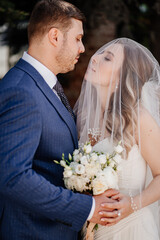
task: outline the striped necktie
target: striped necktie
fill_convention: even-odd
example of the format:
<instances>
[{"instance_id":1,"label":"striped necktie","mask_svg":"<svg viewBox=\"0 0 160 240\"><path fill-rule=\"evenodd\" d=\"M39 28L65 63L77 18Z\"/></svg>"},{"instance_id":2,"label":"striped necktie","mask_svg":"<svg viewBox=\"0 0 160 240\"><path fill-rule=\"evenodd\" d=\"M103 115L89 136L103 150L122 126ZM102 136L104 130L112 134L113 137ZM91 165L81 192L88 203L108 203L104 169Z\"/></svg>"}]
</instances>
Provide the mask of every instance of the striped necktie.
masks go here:
<instances>
[{"instance_id":1,"label":"striped necktie","mask_svg":"<svg viewBox=\"0 0 160 240\"><path fill-rule=\"evenodd\" d=\"M61 100L64 105L70 113L73 119L75 120L75 116L71 107L67 98L64 93L62 86L58 80L57 81L54 87L53 88L57 93Z\"/></svg>"}]
</instances>

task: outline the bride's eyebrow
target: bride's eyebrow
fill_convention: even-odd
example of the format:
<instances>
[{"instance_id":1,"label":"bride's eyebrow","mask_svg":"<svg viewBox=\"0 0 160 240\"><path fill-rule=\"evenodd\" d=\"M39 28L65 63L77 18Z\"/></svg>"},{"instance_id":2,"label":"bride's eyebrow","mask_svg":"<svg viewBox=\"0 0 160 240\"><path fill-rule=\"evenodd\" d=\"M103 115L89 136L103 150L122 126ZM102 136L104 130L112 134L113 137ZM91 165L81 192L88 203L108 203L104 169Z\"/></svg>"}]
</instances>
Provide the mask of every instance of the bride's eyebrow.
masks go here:
<instances>
[{"instance_id":1,"label":"bride's eyebrow","mask_svg":"<svg viewBox=\"0 0 160 240\"><path fill-rule=\"evenodd\" d=\"M98 54L103 54L103 53L112 55L114 57L115 56L111 51L107 51L104 50Z\"/></svg>"},{"instance_id":2,"label":"bride's eyebrow","mask_svg":"<svg viewBox=\"0 0 160 240\"><path fill-rule=\"evenodd\" d=\"M105 52L113 56L114 58L114 54L112 52L108 51Z\"/></svg>"}]
</instances>

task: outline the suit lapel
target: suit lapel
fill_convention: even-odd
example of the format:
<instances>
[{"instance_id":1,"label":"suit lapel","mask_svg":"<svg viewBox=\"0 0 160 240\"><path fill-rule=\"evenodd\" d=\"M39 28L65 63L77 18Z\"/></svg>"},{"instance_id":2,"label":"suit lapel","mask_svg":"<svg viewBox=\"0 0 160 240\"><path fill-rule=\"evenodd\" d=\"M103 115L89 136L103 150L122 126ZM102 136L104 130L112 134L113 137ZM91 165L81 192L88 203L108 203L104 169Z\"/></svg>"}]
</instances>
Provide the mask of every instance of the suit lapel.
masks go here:
<instances>
[{"instance_id":1,"label":"suit lapel","mask_svg":"<svg viewBox=\"0 0 160 240\"><path fill-rule=\"evenodd\" d=\"M74 121L70 114L66 108L56 95L48 85L42 77L34 67L33 67L28 63L22 59L20 59L18 63L14 66L19 68L31 76L31 78L35 81L37 85L41 90L45 96L53 106L64 121L70 130L72 136L74 141L75 147L75 148L79 147L77 145L77 137L76 126Z\"/></svg>"}]
</instances>

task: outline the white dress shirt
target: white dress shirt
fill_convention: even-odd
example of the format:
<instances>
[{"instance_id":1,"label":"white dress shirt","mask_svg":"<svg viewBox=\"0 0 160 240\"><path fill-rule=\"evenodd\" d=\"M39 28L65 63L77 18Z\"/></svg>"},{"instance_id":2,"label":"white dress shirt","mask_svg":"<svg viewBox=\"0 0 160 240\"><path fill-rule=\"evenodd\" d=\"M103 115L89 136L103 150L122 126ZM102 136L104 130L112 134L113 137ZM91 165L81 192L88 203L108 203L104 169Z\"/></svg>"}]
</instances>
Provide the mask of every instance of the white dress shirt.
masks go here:
<instances>
[{"instance_id":1,"label":"white dress shirt","mask_svg":"<svg viewBox=\"0 0 160 240\"><path fill-rule=\"evenodd\" d=\"M51 89L54 87L57 81L57 77L45 66L41 63L26 52L25 51L22 57L22 59L31 64L40 74L44 79Z\"/></svg>"},{"instance_id":2,"label":"white dress shirt","mask_svg":"<svg viewBox=\"0 0 160 240\"><path fill-rule=\"evenodd\" d=\"M54 92L57 96L58 97L59 97L56 92L53 88L55 85L57 81L57 79L56 75L53 74L55 73L53 73L45 66L41 63L26 52L25 51L22 57L23 61L24 60L33 66L40 74L44 79L49 86ZM95 200L96 199L92 198L93 202L92 200L92 207L89 215L87 219L88 220L90 220L92 217L94 213L95 209Z\"/></svg>"}]
</instances>

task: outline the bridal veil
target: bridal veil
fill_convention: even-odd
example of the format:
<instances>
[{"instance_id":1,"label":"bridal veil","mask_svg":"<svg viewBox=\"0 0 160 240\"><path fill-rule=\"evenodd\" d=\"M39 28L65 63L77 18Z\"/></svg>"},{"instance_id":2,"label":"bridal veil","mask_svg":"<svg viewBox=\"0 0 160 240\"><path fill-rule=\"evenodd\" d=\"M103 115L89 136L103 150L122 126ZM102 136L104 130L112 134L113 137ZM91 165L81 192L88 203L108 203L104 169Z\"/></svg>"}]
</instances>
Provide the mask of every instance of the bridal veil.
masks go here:
<instances>
[{"instance_id":1,"label":"bridal veil","mask_svg":"<svg viewBox=\"0 0 160 240\"><path fill-rule=\"evenodd\" d=\"M109 143L113 146L120 142L125 149L123 157L126 162L131 150L136 144L141 154L141 123L141 116L150 116L160 128L160 65L148 49L133 40L125 38L119 38L108 43L99 49L92 57L89 63L82 85L80 96L74 108L77 118L77 126L80 144L90 141L94 146L105 139L109 139ZM157 224L160 216L158 203L154 203L152 207ZM145 177L145 185L152 179L149 168ZM143 184L139 184L139 193L140 195L143 189ZM128 193L130 190L130 184L127 185ZM108 149L107 143L105 148ZM155 144L151 142L150 145ZM135 180L136 178L136 171L135 174Z\"/></svg>"}]
</instances>

